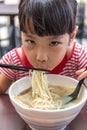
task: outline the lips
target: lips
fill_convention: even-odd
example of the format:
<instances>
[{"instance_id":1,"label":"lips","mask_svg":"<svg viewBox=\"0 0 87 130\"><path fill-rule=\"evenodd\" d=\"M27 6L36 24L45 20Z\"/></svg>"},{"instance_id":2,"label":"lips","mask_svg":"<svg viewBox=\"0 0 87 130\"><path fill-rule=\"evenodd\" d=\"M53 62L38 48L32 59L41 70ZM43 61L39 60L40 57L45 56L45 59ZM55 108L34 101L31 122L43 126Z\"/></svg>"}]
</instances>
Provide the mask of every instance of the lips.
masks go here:
<instances>
[{"instance_id":1,"label":"lips","mask_svg":"<svg viewBox=\"0 0 87 130\"><path fill-rule=\"evenodd\" d=\"M48 65L43 63L44 64L36 64L34 67L36 68L48 70L52 70L54 68Z\"/></svg>"},{"instance_id":2,"label":"lips","mask_svg":"<svg viewBox=\"0 0 87 130\"><path fill-rule=\"evenodd\" d=\"M34 66L37 68L41 69L50 70L49 67L45 66Z\"/></svg>"}]
</instances>

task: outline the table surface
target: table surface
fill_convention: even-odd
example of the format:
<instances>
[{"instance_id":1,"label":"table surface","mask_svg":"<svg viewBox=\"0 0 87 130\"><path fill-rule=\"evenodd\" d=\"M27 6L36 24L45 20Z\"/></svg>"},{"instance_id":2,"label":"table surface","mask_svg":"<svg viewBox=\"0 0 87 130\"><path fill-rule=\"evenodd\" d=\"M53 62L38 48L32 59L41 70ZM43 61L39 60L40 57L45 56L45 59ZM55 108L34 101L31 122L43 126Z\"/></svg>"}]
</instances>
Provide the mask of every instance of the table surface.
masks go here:
<instances>
[{"instance_id":1,"label":"table surface","mask_svg":"<svg viewBox=\"0 0 87 130\"><path fill-rule=\"evenodd\" d=\"M15 15L14 16L18 15L18 4L10 4L0 3L0 16L4 16L2 15L7 16L11 15L9 16L13 15L11 16Z\"/></svg>"},{"instance_id":2,"label":"table surface","mask_svg":"<svg viewBox=\"0 0 87 130\"><path fill-rule=\"evenodd\" d=\"M8 95L4 94L0 95L0 130L31 130L28 126L21 118L17 113L11 103ZM87 102L77 117L69 124L65 130L87 130Z\"/></svg>"}]
</instances>

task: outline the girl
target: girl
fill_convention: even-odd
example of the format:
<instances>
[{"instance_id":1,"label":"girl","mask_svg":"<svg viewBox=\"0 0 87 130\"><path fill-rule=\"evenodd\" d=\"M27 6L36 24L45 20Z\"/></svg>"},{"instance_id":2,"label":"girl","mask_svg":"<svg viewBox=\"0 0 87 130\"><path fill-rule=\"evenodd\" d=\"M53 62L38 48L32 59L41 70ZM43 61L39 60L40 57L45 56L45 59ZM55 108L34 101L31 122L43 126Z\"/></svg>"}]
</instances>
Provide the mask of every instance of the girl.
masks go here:
<instances>
[{"instance_id":1,"label":"girl","mask_svg":"<svg viewBox=\"0 0 87 130\"><path fill-rule=\"evenodd\" d=\"M37 68L47 69L51 70L50 74L59 74L69 76L71 77L79 80L85 77L87 77L87 71L84 72L84 70L87 66L87 50L79 44L76 42L74 40L78 30L78 28L75 24L76 18L77 4L76 0L21 0L19 6L19 23L21 32L22 42L23 43L21 47L20 48L16 48L4 55L0 61L0 63L7 64L11 64ZM3 68L0 68L0 92L2 93L6 91L12 83L13 82L23 77L29 75L27 74L29 73L20 71Z\"/></svg>"}]
</instances>

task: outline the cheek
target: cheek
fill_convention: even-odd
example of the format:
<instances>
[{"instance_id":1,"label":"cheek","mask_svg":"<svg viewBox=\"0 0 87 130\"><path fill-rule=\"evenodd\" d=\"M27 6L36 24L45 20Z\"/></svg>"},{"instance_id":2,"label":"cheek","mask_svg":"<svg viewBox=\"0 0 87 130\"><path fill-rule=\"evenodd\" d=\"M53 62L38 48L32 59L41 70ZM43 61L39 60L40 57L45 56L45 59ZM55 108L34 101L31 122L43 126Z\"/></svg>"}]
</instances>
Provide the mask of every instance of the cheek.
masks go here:
<instances>
[{"instance_id":1,"label":"cheek","mask_svg":"<svg viewBox=\"0 0 87 130\"><path fill-rule=\"evenodd\" d=\"M56 66L59 64L60 64L64 57L66 53L66 50L65 49L61 49L61 50L54 51L54 53L50 55L50 58L53 65Z\"/></svg>"},{"instance_id":2,"label":"cheek","mask_svg":"<svg viewBox=\"0 0 87 130\"><path fill-rule=\"evenodd\" d=\"M26 55L29 61L32 62L30 61L34 60L35 55L33 50L27 45L29 44L24 44L23 46L24 50L26 53Z\"/></svg>"},{"instance_id":3,"label":"cheek","mask_svg":"<svg viewBox=\"0 0 87 130\"><path fill-rule=\"evenodd\" d=\"M28 51L27 57L28 55L28 59L31 63L32 62L35 60L35 53L31 51L29 53Z\"/></svg>"},{"instance_id":4,"label":"cheek","mask_svg":"<svg viewBox=\"0 0 87 130\"><path fill-rule=\"evenodd\" d=\"M35 56L34 52L31 52L31 51L27 53L27 57L29 61L32 66L35 66L36 63Z\"/></svg>"}]
</instances>

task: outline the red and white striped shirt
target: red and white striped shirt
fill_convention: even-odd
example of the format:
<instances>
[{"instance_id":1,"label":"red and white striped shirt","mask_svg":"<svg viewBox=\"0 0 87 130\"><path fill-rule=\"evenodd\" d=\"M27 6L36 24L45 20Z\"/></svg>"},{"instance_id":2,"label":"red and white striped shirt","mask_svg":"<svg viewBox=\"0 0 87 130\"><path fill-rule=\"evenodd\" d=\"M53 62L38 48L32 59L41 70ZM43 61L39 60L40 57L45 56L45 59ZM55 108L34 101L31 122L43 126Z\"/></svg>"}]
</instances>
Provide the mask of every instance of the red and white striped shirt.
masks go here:
<instances>
[{"instance_id":1,"label":"red and white striped shirt","mask_svg":"<svg viewBox=\"0 0 87 130\"><path fill-rule=\"evenodd\" d=\"M53 74L59 74L68 76L76 79L77 77L76 73L75 75L76 70L78 70L82 68L86 68L87 66L87 49L83 46L75 42L73 48L72 53L69 59L68 59L66 55L65 56L61 63L53 69L50 73ZM24 58L23 61L21 59L17 51L17 48L14 49L9 52L3 56L1 60L0 59L0 63L7 64L11 64L23 66L33 67L28 60L24 51L22 47L21 46L22 52L22 54ZM3 73L9 78L14 81L15 81L25 76L29 75L29 73L27 72L25 72L14 70L4 68L0 68L0 72Z\"/></svg>"}]
</instances>

